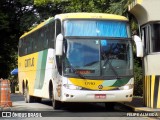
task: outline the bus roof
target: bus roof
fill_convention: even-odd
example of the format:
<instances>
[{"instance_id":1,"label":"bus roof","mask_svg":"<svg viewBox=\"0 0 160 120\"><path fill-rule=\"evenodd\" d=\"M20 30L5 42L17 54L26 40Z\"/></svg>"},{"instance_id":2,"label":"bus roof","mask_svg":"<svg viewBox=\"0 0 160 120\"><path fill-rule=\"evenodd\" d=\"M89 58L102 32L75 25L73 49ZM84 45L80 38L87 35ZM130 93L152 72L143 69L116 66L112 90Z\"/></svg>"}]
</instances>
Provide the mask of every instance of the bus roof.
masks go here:
<instances>
[{"instance_id":1,"label":"bus roof","mask_svg":"<svg viewBox=\"0 0 160 120\"><path fill-rule=\"evenodd\" d=\"M126 17L118 15L113 14L99 13L67 13L63 14L59 14L55 16L55 20L57 18L63 19L61 20L68 19L104 19L119 20L128 21L128 19Z\"/></svg>"},{"instance_id":2,"label":"bus roof","mask_svg":"<svg viewBox=\"0 0 160 120\"><path fill-rule=\"evenodd\" d=\"M62 14L59 14L55 16L55 20L56 19L58 18L62 20L69 19L102 19L115 20L128 21L128 19L126 17L118 15L111 14L99 13L66 13ZM28 32L24 33L20 38L22 38L37 30L50 22L54 20L54 17L50 17L50 18L41 23L34 28Z\"/></svg>"}]
</instances>

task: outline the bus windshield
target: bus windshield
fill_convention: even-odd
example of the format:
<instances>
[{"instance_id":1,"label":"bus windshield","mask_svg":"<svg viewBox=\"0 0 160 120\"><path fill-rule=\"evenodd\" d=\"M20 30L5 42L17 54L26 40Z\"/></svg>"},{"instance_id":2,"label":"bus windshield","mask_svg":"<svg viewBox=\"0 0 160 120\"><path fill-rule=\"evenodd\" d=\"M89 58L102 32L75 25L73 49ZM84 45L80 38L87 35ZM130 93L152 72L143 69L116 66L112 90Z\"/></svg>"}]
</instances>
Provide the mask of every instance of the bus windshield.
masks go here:
<instances>
[{"instance_id":1,"label":"bus windshield","mask_svg":"<svg viewBox=\"0 0 160 120\"><path fill-rule=\"evenodd\" d=\"M113 77L111 78L116 77L128 76L133 75L132 52L131 41L127 40L124 40L120 39L116 40L102 39L104 40L98 39L68 39L66 40L65 41L65 45L64 49L65 55L63 71L64 74L68 76L75 77L79 74L83 75L85 77Z\"/></svg>"},{"instance_id":2,"label":"bus windshield","mask_svg":"<svg viewBox=\"0 0 160 120\"><path fill-rule=\"evenodd\" d=\"M121 37L126 38L130 37L130 33L128 23L125 21L102 20L65 20L64 23L64 32L65 36L95 36L112 37Z\"/></svg>"}]
</instances>

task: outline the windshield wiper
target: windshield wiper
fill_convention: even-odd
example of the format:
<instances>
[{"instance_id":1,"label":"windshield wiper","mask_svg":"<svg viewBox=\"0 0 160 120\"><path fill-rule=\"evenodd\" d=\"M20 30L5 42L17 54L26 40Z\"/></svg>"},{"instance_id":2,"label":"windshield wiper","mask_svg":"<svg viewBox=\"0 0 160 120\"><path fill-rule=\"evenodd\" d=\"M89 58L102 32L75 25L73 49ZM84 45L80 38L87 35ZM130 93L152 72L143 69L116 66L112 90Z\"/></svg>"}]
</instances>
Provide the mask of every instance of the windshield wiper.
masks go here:
<instances>
[{"instance_id":1,"label":"windshield wiper","mask_svg":"<svg viewBox=\"0 0 160 120\"><path fill-rule=\"evenodd\" d=\"M109 64L109 66L112 70L115 75L116 75L116 79L120 79L119 75L118 74L111 63L110 64L110 60L109 62L110 58L107 59L106 57L105 63L104 61L103 67L108 64Z\"/></svg>"},{"instance_id":2,"label":"windshield wiper","mask_svg":"<svg viewBox=\"0 0 160 120\"><path fill-rule=\"evenodd\" d=\"M85 77L81 74L78 72L77 71L70 63L68 59L66 58L67 61L69 66L74 73L80 77L80 78L85 79Z\"/></svg>"},{"instance_id":3,"label":"windshield wiper","mask_svg":"<svg viewBox=\"0 0 160 120\"><path fill-rule=\"evenodd\" d=\"M80 78L85 79L85 77L81 74L78 72L77 71L72 65L69 66L75 74L77 74Z\"/></svg>"}]
</instances>

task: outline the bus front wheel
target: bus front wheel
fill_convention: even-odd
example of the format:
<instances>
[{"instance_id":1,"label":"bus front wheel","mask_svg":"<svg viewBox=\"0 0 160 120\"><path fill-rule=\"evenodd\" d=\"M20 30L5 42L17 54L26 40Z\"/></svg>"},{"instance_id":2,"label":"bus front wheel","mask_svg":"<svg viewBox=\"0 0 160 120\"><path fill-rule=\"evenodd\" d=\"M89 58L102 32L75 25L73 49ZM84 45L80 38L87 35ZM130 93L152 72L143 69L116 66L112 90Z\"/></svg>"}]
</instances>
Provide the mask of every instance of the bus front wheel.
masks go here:
<instances>
[{"instance_id":1,"label":"bus front wheel","mask_svg":"<svg viewBox=\"0 0 160 120\"><path fill-rule=\"evenodd\" d=\"M61 107L61 102L54 99L54 95L53 94L52 101L52 105L54 110L62 108Z\"/></svg>"}]
</instances>

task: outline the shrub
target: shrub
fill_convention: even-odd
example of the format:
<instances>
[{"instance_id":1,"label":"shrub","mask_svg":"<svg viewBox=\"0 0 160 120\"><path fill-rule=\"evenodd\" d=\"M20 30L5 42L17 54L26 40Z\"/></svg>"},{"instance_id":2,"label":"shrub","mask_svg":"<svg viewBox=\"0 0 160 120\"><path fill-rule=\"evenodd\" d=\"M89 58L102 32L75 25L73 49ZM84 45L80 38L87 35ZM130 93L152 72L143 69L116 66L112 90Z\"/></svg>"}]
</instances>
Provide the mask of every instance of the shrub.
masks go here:
<instances>
[{"instance_id":1,"label":"shrub","mask_svg":"<svg viewBox=\"0 0 160 120\"><path fill-rule=\"evenodd\" d=\"M134 96L142 96L143 94L143 73L142 69L143 71L142 66L142 61L140 59L136 58L135 60L134 58L134 81L135 79L134 88Z\"/></svg>"}]
</instances>

